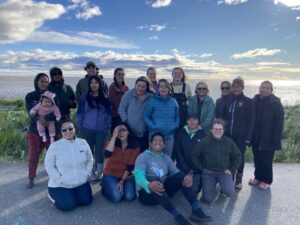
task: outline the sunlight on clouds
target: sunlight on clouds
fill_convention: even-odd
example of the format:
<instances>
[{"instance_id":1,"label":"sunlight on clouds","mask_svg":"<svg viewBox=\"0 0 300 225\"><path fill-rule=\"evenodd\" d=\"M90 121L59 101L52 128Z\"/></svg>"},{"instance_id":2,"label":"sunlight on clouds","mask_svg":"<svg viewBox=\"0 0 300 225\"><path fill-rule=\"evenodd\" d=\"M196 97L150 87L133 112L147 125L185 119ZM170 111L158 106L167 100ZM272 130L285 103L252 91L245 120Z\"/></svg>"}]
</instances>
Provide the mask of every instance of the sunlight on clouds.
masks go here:
<instances>
[{"instance_id":1,"label":"sunlight on clouds","mask_svg":"<svg viewBox=\"0 0 300 225\"><path fill-rule=\"evenodd\" d=\"M246 2L249 0L219 0L217 4L220 5L220 4L235 5L241 4Z\"/></svg>"},{"instance_id":2,"label":"sunlight on clouds","mask_svg":"<svg viewBox=\"0 0 300 225\"><path fill-rule=\"evenodd\" d=\"M151 25L145 25L137 26L136 28L140 30L148 29L146 30L150 31L154 31L159 32L165 29L166 28L166 24L164 25L153 24Z\"/></svg>"},{"instance_id":3,"label":"sunlight on clouds","mask_svg":"<svg viewBox=\"0 0 300 225\"><path fill-rule=\"evenodd\" d=\"M271 50L264 48L256 48L258 49L251 50L241 53L239 53L231 55L231 58L235 59L252 58L263 56L272 56L274 55L283 52L279 49L269 49Z\"/></svg>"},{"instance_id":4,"label":"sunlight on clouds","mask_svg":"<svg viewBox=\"0 0 300 225\"><path fill-rule=\"evenodd\" d=\"M59 4L50 4L45 2L41 2L37 3L30 0L17 1L15 0L9 0L0 4L0 44L13 43L24 40L33 32L39 28L43 25L44 21L56 19L60 17L65 11L64 7Z\"/></svg>"},{"instance_id":5,"label":"sunlight on clouds","mask_svg":"<svg viewBox=\"0 0 300 225\"><path fill-rule=\"evenodd\" d=\"M72 0L70 1L74 4L67 7L68 10L76 10L76 15L75 15L77 19L82 19L86 21L87 20L92 18L96 16L100 16L102 13L99 7L97 6L91 6L89 1L87 0Z\"/></svg>"},{"instance_id":6,"label":"sunlight on clouds","mask_svg":"<svg viewBox=\"0 0 300 225\"><path fill-rule=\"evenodd\" d=\"M286 65L290 65L290 63L282 62L259 62L255 64L258 64L256 65L263 66L277 66Z\"/></svg>"},{"instance_id":7,"label":"sunlight on clouds","mask_svg":"<svg viewBox=\"0 0 300 225\"><path fill-rule=\"evenodd\" d=\"M166 7L170 5L172 1L173 0L158 0L151 5L153 8L157 8Z\"/></svg>"},{"instance_id":8,"label":"sunlight on clouds","mask_svg":"<svg viewBox=\"0 0 300 225\"><path fill-rule=\"evenodd\" d=\"M274 4L276 4L280 3L285 5L289 7L300 7L300 1L298 0L274 0Z\"/></svg>"}]
</instances>

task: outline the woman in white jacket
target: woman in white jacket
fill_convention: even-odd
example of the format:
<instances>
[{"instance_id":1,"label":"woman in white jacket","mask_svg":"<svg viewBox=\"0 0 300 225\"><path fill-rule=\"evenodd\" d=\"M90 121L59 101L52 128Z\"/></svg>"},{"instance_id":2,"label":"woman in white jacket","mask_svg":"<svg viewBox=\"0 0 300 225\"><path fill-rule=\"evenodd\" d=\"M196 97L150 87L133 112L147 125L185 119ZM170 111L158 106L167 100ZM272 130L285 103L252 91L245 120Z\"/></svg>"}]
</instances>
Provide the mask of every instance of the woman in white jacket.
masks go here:
<instances>
[{"instance_id":1,"label":"woman in white jacket","mask_svg":"<svg viewBox=\"0 0 300 225\"><path fill-rule=\"evenodd\" d=\"M87 205L91 203L93 199L90 183L88 181L92 171L93 159L91 151L89 146L85 140L80 138L75 137L75 132L74 123L71 121L66 121L62 123L61 128L62 139L59 140L50 145L45 158L45 168L50 178L48 184L48 196L54 203L57 209L64 211L68 211L73 209L80 205Z\"/></svg>"}]
</instances>

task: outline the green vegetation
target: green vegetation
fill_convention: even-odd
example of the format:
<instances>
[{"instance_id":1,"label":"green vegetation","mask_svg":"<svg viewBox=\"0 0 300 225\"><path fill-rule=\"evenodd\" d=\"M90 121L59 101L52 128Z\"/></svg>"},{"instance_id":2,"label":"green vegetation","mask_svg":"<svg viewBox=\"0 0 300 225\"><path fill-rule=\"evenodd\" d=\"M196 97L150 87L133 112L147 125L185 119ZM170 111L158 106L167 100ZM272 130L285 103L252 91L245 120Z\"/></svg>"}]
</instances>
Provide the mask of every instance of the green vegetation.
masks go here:
<instances>
[{"instance_id":1,"label":"green vegetation","mask_svg":"<svg viewBox=\"0 0 300 225\"><path fill-rule=\"evenodd\" d=\"M0 100L0 160L4 161L25 160L27 156L26 130L28 123L28 116L25 110L23 100L18 99L16 100ZM300 105L294 106L285 107L285 127L283 137L283 151L276 152L274 161L277 162L300 163ZM251 149L247 149L245 157L248 162L253 160ZM75 119L74 110L71 117Z\"/></svg>"}]
</instances>

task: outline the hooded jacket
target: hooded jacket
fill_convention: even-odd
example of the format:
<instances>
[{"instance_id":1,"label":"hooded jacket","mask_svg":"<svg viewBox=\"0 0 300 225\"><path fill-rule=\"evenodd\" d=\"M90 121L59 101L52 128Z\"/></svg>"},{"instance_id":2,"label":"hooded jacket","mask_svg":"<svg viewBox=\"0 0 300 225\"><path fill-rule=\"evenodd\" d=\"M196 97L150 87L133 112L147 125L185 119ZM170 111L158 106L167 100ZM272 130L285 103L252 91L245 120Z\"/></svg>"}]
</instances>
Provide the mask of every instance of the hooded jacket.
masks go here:
<instances>
[{"instance_id":1,"label":"hooded jacket","mask_svg":"<svg viewBox=\"0 0 300 225\"><path fill-rule=\"evenodd\" d=\"M91 174L93 165L93 159L92 154L90 148L88 144L85 140L80 138L76 138L73 140L68 140L63 138L51 144L46 154L45 161L44 160L45 168L50 178L47 186L53 188L57 187L70 188L74 188L79 186L87 182L88 178Z\"/></svg>"}]
</instances>

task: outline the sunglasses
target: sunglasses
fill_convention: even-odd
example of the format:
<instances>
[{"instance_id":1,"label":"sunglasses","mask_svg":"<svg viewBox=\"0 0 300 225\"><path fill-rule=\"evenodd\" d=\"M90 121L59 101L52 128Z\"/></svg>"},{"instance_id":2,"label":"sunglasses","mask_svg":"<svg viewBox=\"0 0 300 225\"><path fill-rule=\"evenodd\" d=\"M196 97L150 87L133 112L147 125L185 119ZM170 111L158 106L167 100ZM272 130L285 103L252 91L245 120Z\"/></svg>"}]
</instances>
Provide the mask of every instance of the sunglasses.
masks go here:
<instances>
[{"instance_id":1,"label":"sunglasses","mask_svg":"<svg viewBox=\"0 0 300 225\"><path fill-rule=\"evenodd\" d=\"M221 90L230 90L230 87L221 87Z\"/></svg>"},{"instance_id":2,"label":"sunglasses","mask_svg":"<svg viewBox=\"0 0 300 225\"><path fill-rule=\"evenodd\" d=\"M61 129L61 133L62 131L63 133L69 131L73 131L75 129L72 127L67 128Z\"/></svg>"},{"instance_id":3,"label":"sunglasses","mask_svg":"<svg viewBox=\"0 0 300 225\"><path fill-rule=\"evenodd\" d=\"M207 90L207 88L205 87L198 87L197 90Z\"/></svg>"}]
</instances>

